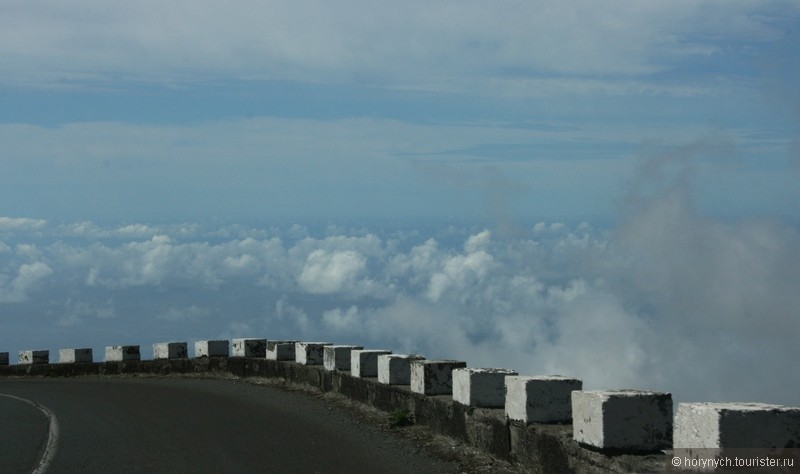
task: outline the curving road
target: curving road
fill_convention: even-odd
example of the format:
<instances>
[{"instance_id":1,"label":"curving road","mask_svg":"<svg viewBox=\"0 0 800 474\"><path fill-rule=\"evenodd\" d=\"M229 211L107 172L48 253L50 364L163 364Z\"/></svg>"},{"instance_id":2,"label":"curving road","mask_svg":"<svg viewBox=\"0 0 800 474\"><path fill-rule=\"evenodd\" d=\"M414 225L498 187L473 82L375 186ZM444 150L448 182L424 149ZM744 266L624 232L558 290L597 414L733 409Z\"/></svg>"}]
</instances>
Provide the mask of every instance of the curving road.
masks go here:
<instances>
[{"instance_id":1,"label":"curving road","mask_svg":"<svg viewBox=\"0 0 800 474\"><path fill-rule=\"evenodd\" d=\"M427 456L407 440L385 434L377 428L360 423L339 410L332 409L322 400L266 386L231 380L172 378L51 378L47 379L0 379L0 422L0 473L33 473L48 454L52 454L49 464L45 461L48 473L139 472L201 473L250 472L356 473L367 472L395 473L454 472L455 466ZM48 409L56 416L57 423L47 417Z\"/></svg>"}]
</instances>

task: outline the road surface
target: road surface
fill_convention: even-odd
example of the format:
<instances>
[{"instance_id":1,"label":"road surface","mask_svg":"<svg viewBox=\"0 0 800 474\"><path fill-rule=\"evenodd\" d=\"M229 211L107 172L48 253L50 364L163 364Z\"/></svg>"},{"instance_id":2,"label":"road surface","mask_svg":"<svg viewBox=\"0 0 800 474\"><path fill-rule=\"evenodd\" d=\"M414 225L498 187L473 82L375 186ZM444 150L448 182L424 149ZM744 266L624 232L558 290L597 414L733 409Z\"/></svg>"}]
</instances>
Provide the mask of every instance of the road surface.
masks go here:
<instances>
[{"instance_id":1,"label":"road surface","mask_svg":"<svg viewBox=\"0 0 800 474\"><path fill-rule=\"evenodd\" d=\"M0 379L0 473L33 472L41 466L49 473L101 472L226 473L274 472L295 473L401 473L456 472L457 467L420 452L409 440L388 435L376 427L361 423L340 410L332 409L323 400L269 386L257 385L235 380L179 378L146 378L88 377L80 378Z\"/></svg>"}]
</instances>

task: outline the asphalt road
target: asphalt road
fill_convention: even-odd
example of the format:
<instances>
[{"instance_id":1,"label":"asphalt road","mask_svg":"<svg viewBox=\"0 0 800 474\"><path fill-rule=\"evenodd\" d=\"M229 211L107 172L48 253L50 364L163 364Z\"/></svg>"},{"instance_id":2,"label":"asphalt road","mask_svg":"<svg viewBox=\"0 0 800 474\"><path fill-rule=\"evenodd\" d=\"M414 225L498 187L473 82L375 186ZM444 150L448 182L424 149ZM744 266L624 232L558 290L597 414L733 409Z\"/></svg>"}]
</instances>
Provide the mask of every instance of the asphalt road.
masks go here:
<instances>
[{"instance_id":1,"label":"asphalt road","mask_svg":"<svg viewBox=\"0 0 800 474\"><path fill-rule=\"evenodd\" d=\"M0 403L0 473L33 472L49 449L52 456L46 473L158 472L163 473L261 473L270 472L299 473L402 473L455 472L455 466L433 458L420 451L408 440L387 434L378 428L358 421L341 410L333 409L323 400L269 386L251 384L233 380L172 378L49 378L45 379L0 379ZM57 438L48 445L53 425L45 412L28 402L33 402L49 409L57 419Z\"/></svg>"}]
</instances>

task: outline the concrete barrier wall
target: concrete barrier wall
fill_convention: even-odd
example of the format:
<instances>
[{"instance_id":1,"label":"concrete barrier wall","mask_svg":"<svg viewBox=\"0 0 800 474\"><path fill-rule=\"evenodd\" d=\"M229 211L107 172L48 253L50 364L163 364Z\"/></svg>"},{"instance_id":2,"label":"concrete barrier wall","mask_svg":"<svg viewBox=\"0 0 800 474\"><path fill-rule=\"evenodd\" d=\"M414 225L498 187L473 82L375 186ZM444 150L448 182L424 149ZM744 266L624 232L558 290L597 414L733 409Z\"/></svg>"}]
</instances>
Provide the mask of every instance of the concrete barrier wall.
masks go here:
<instances>
[{"instance_id":1,"label":"concrete barrier wall","mask_svg":"<svg viewBox=\"0 0 800 474\"><path fill-rule=\"evenodd\" d=\"M142 374L229 373L236 376L277 378L324 392L334 392L387 412L406 411L416 423L426 425L436 432L465 442L498 458L521 464L533 472L661 472L670 469L673 432L679 449L760 448L800 448L800 409L757 404L680 404L674 428L671 395L663 393L628 390L608 391L582 391L580 380L558 376L519 376L514 372L501 369L466 369L461 361L430 361L422 365L420 356L412 356L409 384L390 384L379 381L389 377L357 377L332 365L309 364L307 348L317 351L330 343L298 343L297 360L277 360L268 356L250 357L200 356L192 359L163 357L150 360L112 358L103 362L73 363L30 363L0 366L0 376L57 376ZM484 398L473 394L491 393L489 405L497 405L498 374L505 376L506 407L484 407L470 401ZM736 423L736 416L743 411L748 415L748 430ZM413 386L429 386L434 382L439 385L434 395ZM763 440L743 437L743 433L770 433ZM447 384L459 394L454 401L452 393L440 393ZM414 380L428 374L436 380ZM482 391L482 382L491 392ZM411 368L418 365L417 376Z\"/></svg>"}]
</instances>

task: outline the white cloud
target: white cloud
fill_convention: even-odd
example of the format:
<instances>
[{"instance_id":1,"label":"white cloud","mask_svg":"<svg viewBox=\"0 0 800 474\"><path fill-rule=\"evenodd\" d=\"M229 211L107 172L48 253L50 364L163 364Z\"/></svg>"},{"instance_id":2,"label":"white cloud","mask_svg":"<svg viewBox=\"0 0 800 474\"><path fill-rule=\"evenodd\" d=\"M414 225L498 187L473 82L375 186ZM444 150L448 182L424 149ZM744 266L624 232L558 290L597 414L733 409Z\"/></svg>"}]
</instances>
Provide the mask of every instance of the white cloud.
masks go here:
<instances>
[{"instance_id":1,"label":"white cloud","mask_svg":"<svg viewBox=\"0 0 800 474\"><path fill-rule=\"evenodd\" d=\"M320 249L310 253L302 270L298 277L298 284L308 292L322 294L339 292L353 286L356 280L362 273L366 266L366 258L351 250L329 252Z\"/></svg>"},{"instance_id":2,"label":"white cloud","mask_svg":"<svg viewBox=\"0 0 800 474\"><path fill-rule=\"evenodd\" d=\"M15 249L17 255L25 258L31 260L41 258L41 254L36 245L28 244L18 244Z\"/></svg>"},{"instance_id":3,"label":"white cloud","mask_svg":"<svg viewBox=\"0 0 800 474\"><path fill-rule=\"evenodd\" d=\"M49 251L71 269L80 272L87 285L117 288L167 284L200 285L207 288L215 288L232 278L250 278L255 281L282 281L290 279L285 253L280 239L272 238L257 240L249 237L241 240L230 240L213 245L203 241L195 242L180 242L166 235L157 235L147 240L118 243L95 243L84 247L56 244ZM186 238L180 227L172 230L178 238Z\"/></svg>"},{"instance_id":4,"label":"white cloud","mask_svg":"<svg viewBox=\"0 0 800 474\"><path fill-rule=\"evenodd\" d=\"M47 225L47 221L42 219L20 218L16 218L0 216L0 230L24 230L41 229Z\"/></svg>"},{"instance_id":5,"label":"white cloud","mask_svg":"<svg viewBox=\"0 0 800 474\"><path fill-rule=\"evenodd\" d=\"M66 224L59 227L59 233L69 236L75 236L87 238L101 238L108 235L108 231L103 229L91 222L87 221Z\"/></svg>"},{"instance_id":6,"label":"white cloud","mask_svg":"<svg viewBox=\"0 0 800 474\"><path fill-rule=\"evenodd\" d=\"M566 228L565 224L560 222L555 222L549 224L545 222L537 222L532 229L534 235L558 234Z\"/></svg>"},{"instance_id":7,"label":"white cloud","mask_svg":"<svg viewBox=\"0 0 800 474\"><path fill-rule=\"evenodd\" d=\"M68 327L78 326L84 322L87 318L91 318L95 320L114 319L117 317L117 312L112 299L101 303L95 303L84 301L78 301L68 298L64 305L63 311L59 316L57 323L59 326Z\"/></svg>"},{"instance_id":8,"label":"white cloud","mask_svg":"<svg viewBox=\"0 0 800 474\"><path fill-rule=\"evenodd\" d=\"M466 253L475 253L481 250L486 248L490 241L491 235L491 231L485 230L477 234L470 236L467 240L464 245L464 249Z\"/></svg>"},{"instance_id":9,"label":"white cloud","mask_svg":"<svg viewBox=\"0 0 800 474\"><path fill-rule=\"evenodd\" d=\"M182 322L180 321L197 322L203 320L211 315L211 310L207 308L192 305L187 307L173 307L158 315L157 318L158 319L170 322Z\"/></svg>"},{"instance_id":10,"label":"white cloud","mask_svg":"<svg viewBox=\"0 0 800 474\"><path fill-rule=\"evenodd\" d=\"M391 259L387 268L389 274L395 277L407 277L413 286L426 285L430 274L437 269L441 253L439 245L435 239L428 239L424 243L414 246L408 253L395 255Z\"/></svg>"},{"instance_id":11,"label":"white cloud","mask_svg":"<svg viewBox=\"0 0 800 474\"><path fill-rule=\"evenodd\" d=\"M614 250L628 256L627 264L619 266L617 278L625 285L614 289L660 326L659 330L670 336L660 339L665 346L671 341L681 341L683 350L673 352L667 347L659 347L667 362L662 369L672 381L681 376L699 392L706 394L715 391L714 386L725 386L731 397L756 397L765 378L774 378L770 392L777 399L790 400L789 389L776 383L780 373L791 369L788 362L797 348L780 333L800 331L800 321L794 311L800 303L800 295L790 287L800 278L800 235L796 228L770 220L744 219L734 223L719 222L699 215L684 192L675 190L656 200L621 227ZM734 374L742 370L754 373L759 382L740 387L734 387ZM761 350L763 355L755 358L752 351Z\"/></svg>"},{"instance_id":12,"label":"white cloud","mask_svg":"<svg viewBox=\"0 0 800 474\"><path fill-rule=\"evenodd\" d=\"M306 311L290 302L288 297L284 294L275 302L274 307L267 316L266 320L268 327L272 328L275 323L279 323L279 325L284 331L279 333L273 329L270 330L275 334L272 338L279 338L281 333L290 338L296 338L296 336L291 336L296 330L300 333L308 333L310 329L311 321Z\"/></svg>"},{"instance_id":13,"label":"white cloud","mask_svg":"<svg viewBox=\"0 0 800 474\"><path fill-rule=\"evenodd\" d=\"M461 297L465 289L482 283L494 262L493 257L484 251L480 250L464 255L453 256L444 261L442 270L431 276L427 294L428 298L435 302L439 300L445 292L455 289Z\"/></svg>"},{"instance_id":14,"label":"white cloud","mask_svg":"<svg viewBox=\"0 0 800 474\"><path fill-rule=\"evenodd\" d=\"M258 267L257 260L254 256L248 254L244 254L236 257L228 256L230 257L225 257L224 262L225 265L232 270L237 271L241 271L256 268Z\"/></svg>"},{"instance_id":15,"label":"white cloud","mask_svg":"<svg viewBox=\"0 0 800 474\"><path fill-rule=\"evenodd\" d=\"M125 274L125 283L131 285L158 284L166 277L168 272L178 268L177 256L173 250L171 239L164 235L158 235L148 241L125 244L126 249L136 258L127 260L123 267Z\"/></svg>"},{"instance_id":16,"label":"white cloud","mask_svg":"<svg viewBox=\"0 0 800 474\"><path fill-rule=\"evenodd\" d=\"M664 390L663 381L658 378L658 368L654 361L662 355L652 351L653 333L644 320L626 310L623 302L611 293L595 288L586 288L580 283L570 285L560 296L564 301L552 305L557 312L555 320L558 335L555 340L545 343L536 351L535 356L542 358L541 367L547 372L563 372L581 374L587 386L602 388L624 387L645 389L656 386Z\"/></svg>"},{"instance_id":17,"label":"white cloud","mask_svg":"<svg viewBox=\"0 0 800 474\"><path fill-rule=\"evenodd\" d=\"M321 76L332 82L356 80L396 87L439 87L446 84L487 91L492 78L542 74L585 75L645 75L665 69L672 61L684 57L706 57L720 52L719 40L772 41L779 35L770 10L779 9L786 15L796 14L797 6L790 2L676 2L580 1L555 3L518 1L504 3L503 9L489 3L438 2L434 5L419 1L379 4L357 1L334 5L323 1L248 3L222 9L213 2L141 2L123 5L84 0L65 7L58 2L17 2L0 16L0 53L6 60L3 75L6 81L57 84L65 78L81 81L120 77L171 83L227 74L240 78L318 81Z\"/></svg>"},{"instance_id":18,"label":"white cloud","mask_svg":"<svg viewBox=\"0 0 800 474\"><path fill-rule=\"evenodd\" d=\"M159 233L159 229L143 224L130 224L128 225L122 226L116 229L115 233L123 237L152 237Z\"/></svg>"},{"instance_id":19,"label":"white cloud","mask_svg":"<svg viewBox=\"0 0 800 474\"><path fill-rule=\"evenodd\" d=\"M355 304L344 311L339 308L332 309L324 312L322 316L322 323L334 331L340 333L348 331L354 332L359 330L353 326L362 323L362 322L358 316L358 307Z\"/></svg>"},{"instance_id":20,"label":"white cloud","mask_svg":"<svg viewBox=\"0 0 800 474\"><path fill-rule=\"evenodd\" d=\"M31 228L37 244L27 243L23 232L14 247L7 246L0 264L0 304L44 304L62 327L77 331L88 323L146 326L146 321L192 322L192 332L251 337L262 327L268 337L323 339L466 360L472 366L504 366L530 374L559 373L583 378L587 388L640 388L672 391L679 400L743 400L797 404L798 386L784 377L791 373L800 321L794 311L800 304L795 282L800 280L800 233L797 228L774 220L717 221L700 214L680 187L640 205L613 231L556 223L539 223L512 239L494 238L489 231L472 232L454 227L441 232L441 243L422 232L387 231L379 236L359 229L359 235L331 234L315 238L308 228L287 245L272 233L295 233L299 228L259 232L240 229L193 231L190 238L177 226L164 226L161 234L141 240L125 240L114 234L98 242L93 231L83 241L66 226L58 229L71 236L67 245L57 234L45 241ZM740 373L749 373L753 382L743 380ZM75 303L60 300L66 292ZM39 291L47 280L49 292Z\"/></svg>"},{"instance_id":21,"label":"white cloud","mask_svg":"<svg viewBox=\"0 0 800 474\"><path fill-rule=\"evenodd\" d=\"M36 262L31 264L24 264L20 265L14 278L9 280L7 276L0 279L0 303L23 303L29 299L29 294L37 288L43 280L55 273L52 268L46 264L41 262Z\"/></svg>"},{"instance_id":22,"label":"white cloud","mask_svg":"<svg viewBox=\"0 0 800 474\"><path fill-rule=\"evenodd\" d=\"M255 337L255 331L250 323L238 321L234 321L229 324L227 329L223 331L219 337L229 340L235 338L251 338Z\"/></svg>"}]
</instances>

